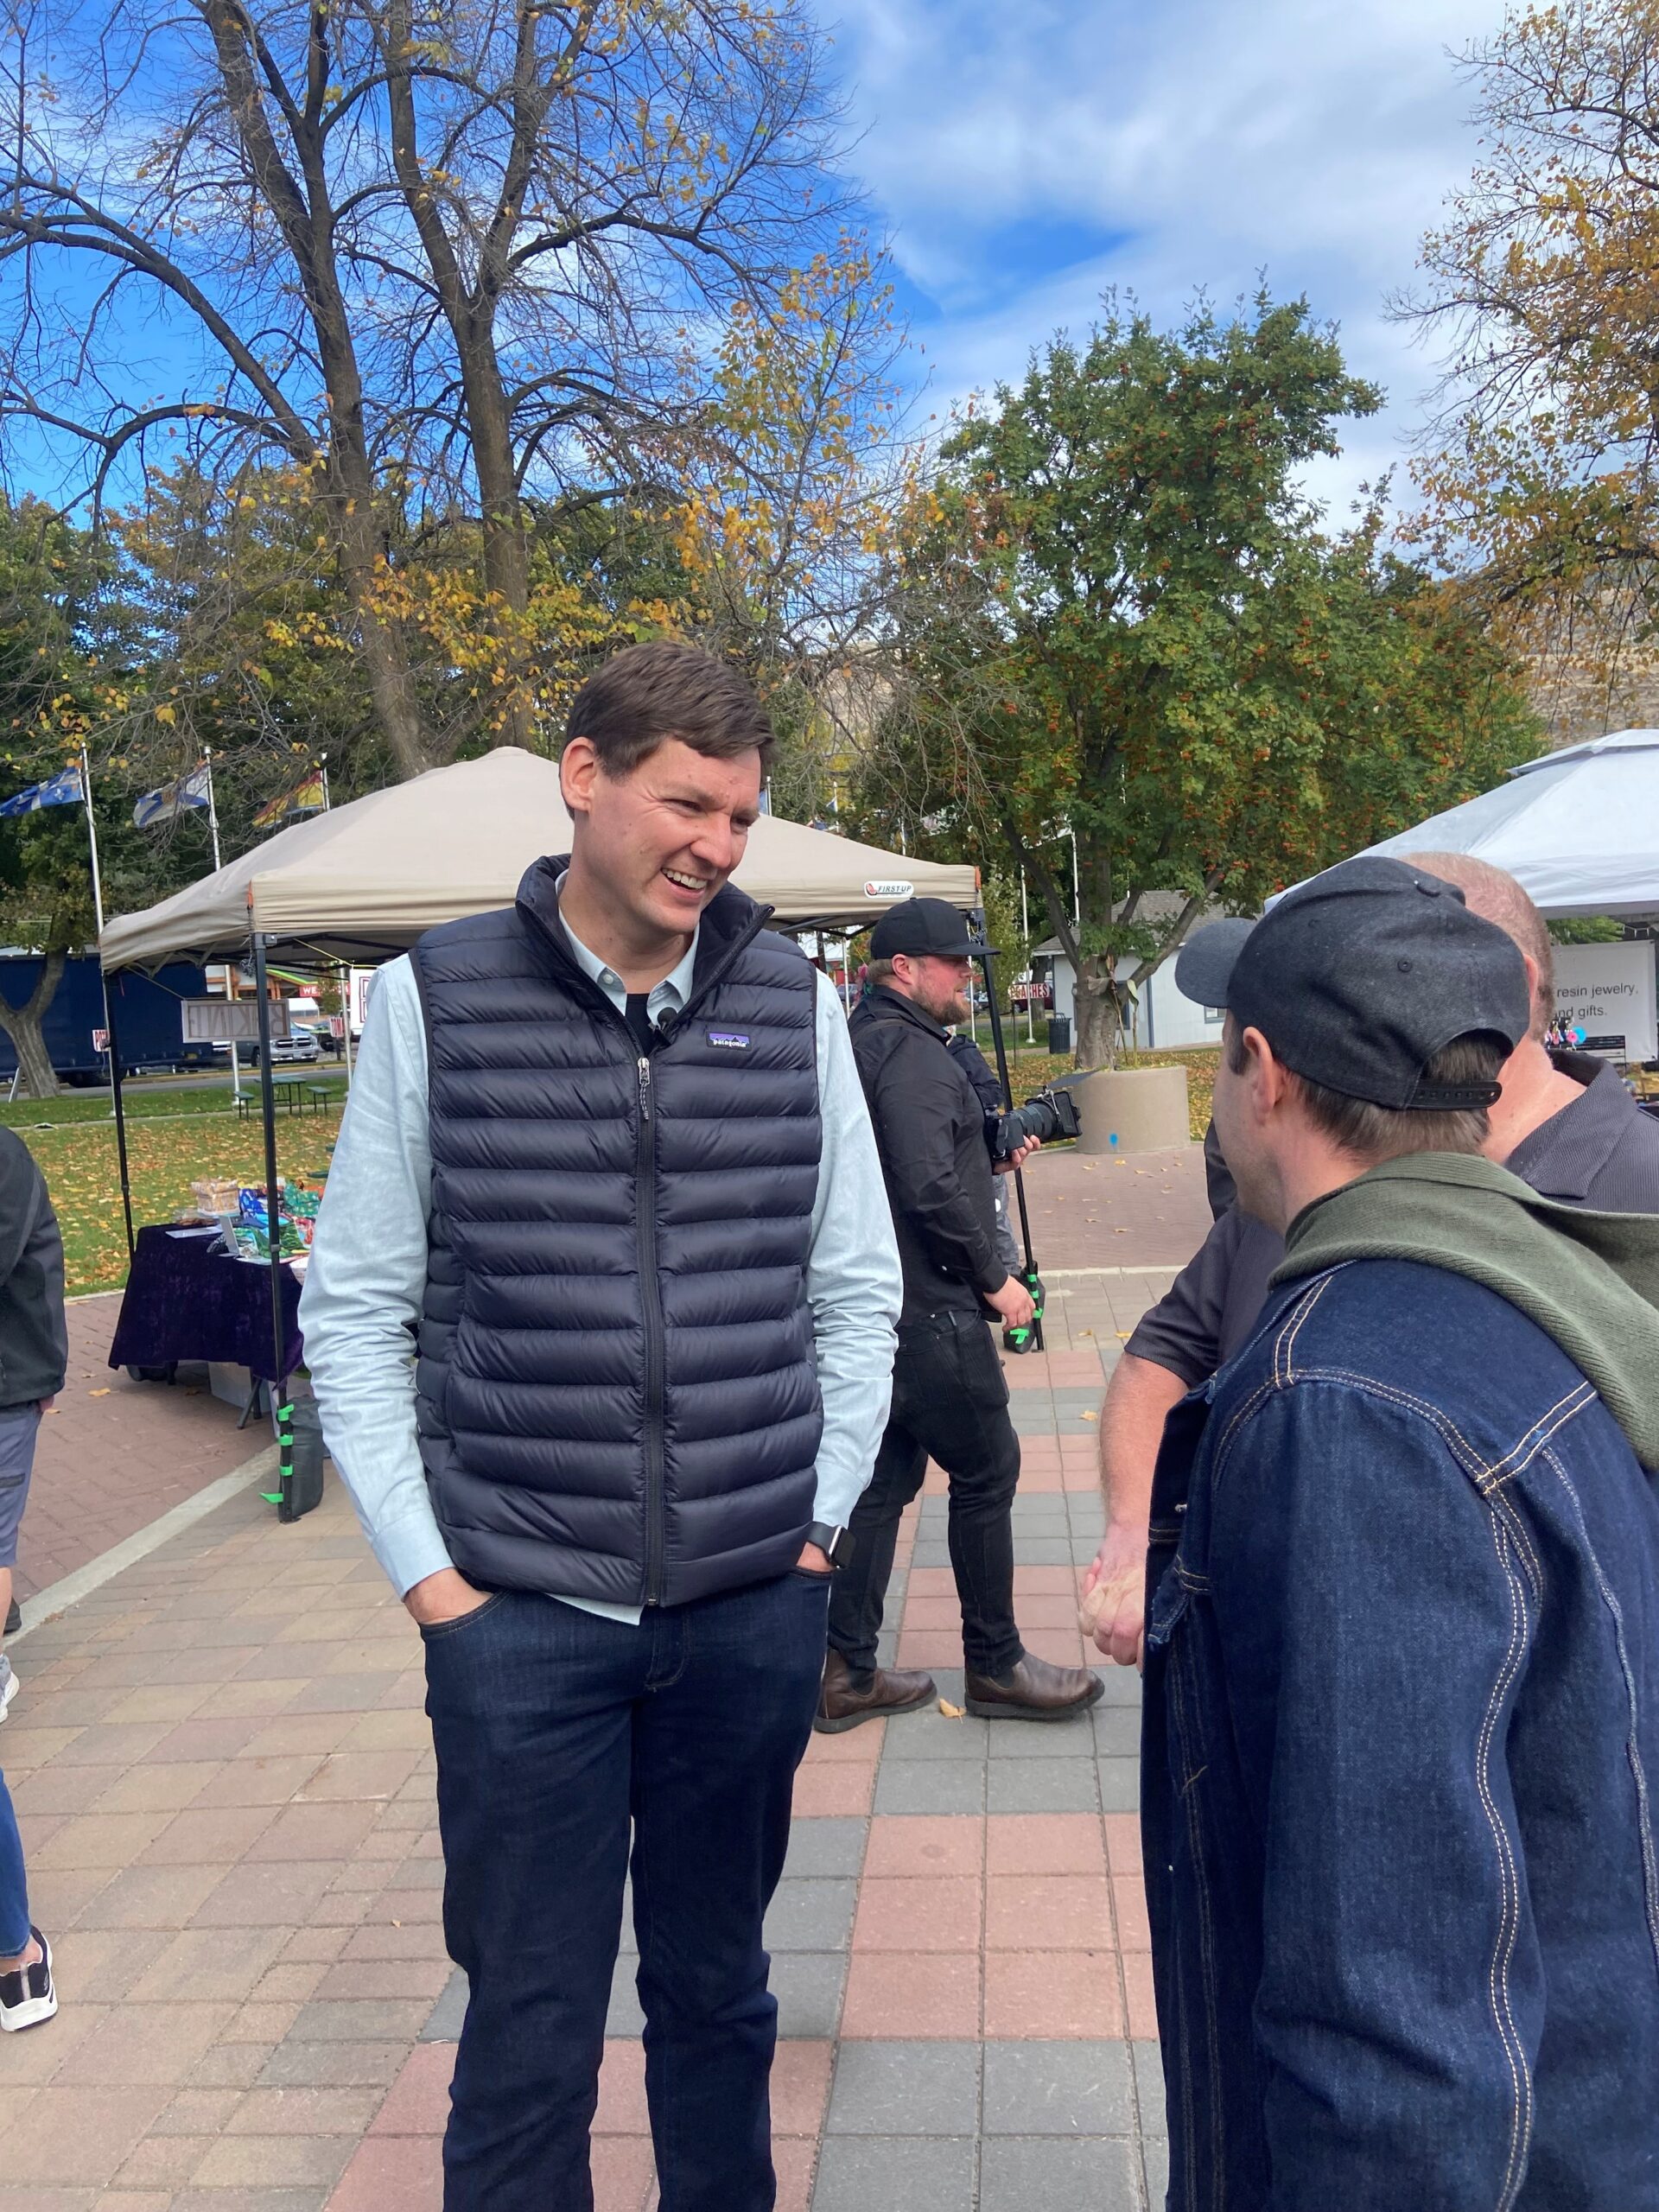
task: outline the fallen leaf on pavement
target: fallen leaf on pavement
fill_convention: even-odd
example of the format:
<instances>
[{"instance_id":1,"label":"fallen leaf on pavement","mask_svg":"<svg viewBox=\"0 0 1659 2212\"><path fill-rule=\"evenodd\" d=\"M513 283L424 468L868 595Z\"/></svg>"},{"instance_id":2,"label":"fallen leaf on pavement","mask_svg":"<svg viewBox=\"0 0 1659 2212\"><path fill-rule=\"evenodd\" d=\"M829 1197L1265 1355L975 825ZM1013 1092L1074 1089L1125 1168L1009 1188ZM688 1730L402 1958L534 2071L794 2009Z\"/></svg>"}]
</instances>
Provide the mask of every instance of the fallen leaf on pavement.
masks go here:
<instances>
[{"instance_id":1,"label":"fallen leaf on pavement","mask_svg":"<svg viewBox=\"0 0 1659 2212\"><path fill-rule=\"evenodd\" d=\"M956 1705L941 1697L938 1701L938 1710L944 1718L955 1719L965 1717L965 1708Z\"/></svg>"}]
</instances>

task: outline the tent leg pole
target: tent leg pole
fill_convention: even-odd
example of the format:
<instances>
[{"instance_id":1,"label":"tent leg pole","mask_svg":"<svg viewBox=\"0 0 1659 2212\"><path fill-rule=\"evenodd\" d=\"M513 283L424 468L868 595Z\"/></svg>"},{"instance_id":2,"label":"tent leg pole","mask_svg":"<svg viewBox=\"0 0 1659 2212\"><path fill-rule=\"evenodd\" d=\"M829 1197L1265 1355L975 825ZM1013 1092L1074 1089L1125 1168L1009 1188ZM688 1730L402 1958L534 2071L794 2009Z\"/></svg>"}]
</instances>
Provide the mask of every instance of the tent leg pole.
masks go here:
<instances>
[{"instance_id":1,"label":"tent leg pole","mask_svg":"<svg viewBox=\"0 0 1659 2212\"><path fill-rule=\"evenodd\" d=\"M351 1034L352 996L351 969L348 963L340 963L337 970L342 1011L342 1039L344 1066L348 1095L352 1085L353 1071Z\"/></svg>"},{"instance_id":2,"label":"tent leg pole","mask_svg":"<svg viewBox=\"0 0 1659 2212\"><path fill-rule=\"evenodd\" d=\"M980 957L996 1064L1006 1108L1012 1109L1013 1100L1004 1035L992 969L992 957L988 951ZM1038 1274L1021 1170L1014 1169L1014 1177L1027 1275L1034 1281ZM987 927L983 909L974 910L971 918L982 943L986 939ZM1033 1347L1039 1351L1046 1350L1041 1316L1035 1319L1033 1334Z\"/></svg>"},{"instance_id":3,"label":"tent leg pole","mask_svg":"<svg viewBox=\"0 0 1659 2212\"><path fill-rule=\"evenodd\" d=\"M274 1356L271 1406L279 1443L279 1520L291 1520L291 1452L280 1449L286 1427L287 1377L284 1370L286 1350L281 1250L280 1202L271 1053L272 1038L264 936L256 931L252 938L260 1051L260 1081L265 1164L266 1201Z\"/></svg>"},{"instance_id":4,"label":"tent leg pole","mask_svg":"<svg viewBox=\"0 0 1659 2212\"><path fill-rule=\"evenodd\" d=\"M112 1001L105 976L103 984L106 1029L108 1037L112 1107L116 1132L118 1168L127 1244L130 1263L136 1249L131 1198L130 1180L119 1040L114 1020Z\"/></svg>"}]
</instances>

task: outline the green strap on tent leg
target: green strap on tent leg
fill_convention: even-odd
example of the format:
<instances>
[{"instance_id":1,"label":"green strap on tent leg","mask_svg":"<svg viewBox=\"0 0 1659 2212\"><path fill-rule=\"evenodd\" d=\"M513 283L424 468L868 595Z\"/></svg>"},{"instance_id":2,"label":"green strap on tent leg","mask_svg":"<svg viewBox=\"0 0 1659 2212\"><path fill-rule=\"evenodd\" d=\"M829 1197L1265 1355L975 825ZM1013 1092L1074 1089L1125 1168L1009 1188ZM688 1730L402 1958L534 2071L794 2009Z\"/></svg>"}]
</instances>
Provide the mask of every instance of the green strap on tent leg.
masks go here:
<instances>
[{"instance_id":1,"label":"green strap on tent leg","mask_svg":"<svg viewBox=\"0 0 1659 2212\"><path fill-rule=\"evenodd\" d=\"M283 1509L291 1495L293 1481L294 1440L292 1420L294 1408L291 1401L279 1406L276 1410L276 1435L279 1452L278 1490L275 1492L260 1494L264 1501Z\"/></svg>"}]
</instances>

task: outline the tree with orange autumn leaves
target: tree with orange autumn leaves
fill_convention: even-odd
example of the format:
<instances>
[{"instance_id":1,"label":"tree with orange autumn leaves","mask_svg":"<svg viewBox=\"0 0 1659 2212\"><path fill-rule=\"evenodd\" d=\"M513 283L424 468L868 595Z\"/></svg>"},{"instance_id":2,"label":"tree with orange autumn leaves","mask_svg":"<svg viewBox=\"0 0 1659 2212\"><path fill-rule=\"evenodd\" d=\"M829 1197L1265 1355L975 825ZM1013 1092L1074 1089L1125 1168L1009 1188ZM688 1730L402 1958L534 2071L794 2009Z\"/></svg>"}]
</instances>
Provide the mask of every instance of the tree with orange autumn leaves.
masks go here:
<instances>
[{"instance_id":1,"label":"tree with orange autumn leaves","mask_svg":"<svg viewBox=\"0 0 1659 2212\"><path fill-rule=\"evenodd\" d=\"M1611 677L1631 649L1651 654L1659 601L1659 6L1652 0L1568 0L1558 6L1521 8L1464 56L1482 149L1478 165L1421 250L1426 284L1398 305L1446 350L1438 422L1418 473L1426 503L1418 527L1440 559L1462 575L1471 602L1544 659L1565 652L1592 677Z\"/></svg>"},{"instance_id":2,"label":"tree with orange autumn leaves","mask_svg":"<svg viewBox=\"0 0 1659 2212\"><path fill-rule=\"evenodd\" d=\"M880 279L839 168L839 116L820 29L805 0L334 0L76 1L51 11L22 0L0 66L0 430L40 468L46 455L92 503L134 508L153 470L185 471L224 499L292 507L333 583L329 612L308 632L278 613L273 647L352 655L391 773L413 775L470 742L536 743L575 669L638 627L685 626L753 658L770 637L832 633L846 594L838 547L850 456L881 423L874 384L892 346ZM645 594L611 626L560 565L595 509L666 536L686 588L672 606ZM134 321L163 318L170 334L156 391L128 366Z\"/></svg>"}]
</instances>

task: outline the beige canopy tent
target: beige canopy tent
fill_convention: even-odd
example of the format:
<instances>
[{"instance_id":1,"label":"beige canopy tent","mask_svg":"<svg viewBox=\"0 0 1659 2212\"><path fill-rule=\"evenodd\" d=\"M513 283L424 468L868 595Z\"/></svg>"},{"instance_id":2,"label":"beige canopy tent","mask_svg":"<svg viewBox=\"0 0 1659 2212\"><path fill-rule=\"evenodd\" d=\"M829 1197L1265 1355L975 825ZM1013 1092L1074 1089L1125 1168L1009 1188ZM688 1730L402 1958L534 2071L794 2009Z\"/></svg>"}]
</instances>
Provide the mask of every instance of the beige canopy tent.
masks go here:
<instances>
[{"instance_id":1,"label":"beige canopy tent","mask_svg":"<svg viewBox=\"0 0 1659 2212\"><path fill-rule=\"evenodd\" d=\"M238 957L259 938L269 959L303 964L307 957L372 962L405 949L425 930L445 921L511 903L524 870L540 855L569 851L572 829L561 798L557 763L517 747L499 747L481 758L427 772L289 827L208 877L141 913L110 922L99 942L105 969L152 967L169 958ZM964 910L980 903L976 870L906 858L766 815L756 823L734 880L759 902L775 908L775 926L851 931L868 927L892 906L918 893L939 897Z\"/></svg>"},{"instance_id":2,"label":"beige canopy tent","mask_svg":"<svg viewBox=\"0 0 1659 2212\"><path fill-rule=\"evenodd\" d=\"M283 830L226 867L145 912L111 922L99 939L105 969L157 966L168 959L251 959L256 982L266 1191L280 1191L267 963L307 967L346 961L371 964L406 950L427 928L511 903L524 870L542 855L569 851L571 834L555 762L519 748L503 747L358 799ZM852 933L915 894L935 895L965 911L979 906L977 870L905 858L766 815L754 825L734 881L773 913L776 926ZM274 1236L269 1268L277 1380L271 1395L279 1443L279 1518L296 1518L292 1429L284 1412L286 1337L281 1262ZM134 1245L119 1038L111 1028L111 1086L129 1251Z\"/></svg>"}]
</instances>

